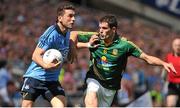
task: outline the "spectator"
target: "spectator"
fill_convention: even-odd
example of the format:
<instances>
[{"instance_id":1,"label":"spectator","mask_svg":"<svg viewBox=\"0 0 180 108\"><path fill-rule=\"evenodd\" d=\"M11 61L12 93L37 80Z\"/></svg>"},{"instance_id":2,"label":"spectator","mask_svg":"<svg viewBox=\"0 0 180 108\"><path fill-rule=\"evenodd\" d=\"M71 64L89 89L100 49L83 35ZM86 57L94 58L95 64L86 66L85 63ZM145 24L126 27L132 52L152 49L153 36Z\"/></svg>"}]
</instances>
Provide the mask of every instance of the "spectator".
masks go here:
<instances>
[{"instance_id":1,"label":"spectator","mask_svg":"<svg viewBox=\"0 0 180 108\"><path fill-rule=\"evenodd\" d=\"M167 54L166 59L166 61L173 64L177 72L176 74L170 73L172 72L168 73L168 83L169 81L168 89L167 104L168 107L175 107L177 103L178 99L180 96L180 38L175 38L172 43L172 51L173 49L172 53Z\"/></svg>"},{"instance_id":2,"label":"spectator","mask_svg":"<svg viewBox=\"0 0 180 108\"><path fill-rule=\"evenodd\" d=\"M0 97L2 97L2 102L4 106L9 107L7 106L12 107L13 105L13 104L10 100L9 96L7 95L9 95L7 89L7 84L10 79L11 81L11 76L6 67L7 63L7 61L5 60L0 60Z\"/></svg>"}]
</instances>

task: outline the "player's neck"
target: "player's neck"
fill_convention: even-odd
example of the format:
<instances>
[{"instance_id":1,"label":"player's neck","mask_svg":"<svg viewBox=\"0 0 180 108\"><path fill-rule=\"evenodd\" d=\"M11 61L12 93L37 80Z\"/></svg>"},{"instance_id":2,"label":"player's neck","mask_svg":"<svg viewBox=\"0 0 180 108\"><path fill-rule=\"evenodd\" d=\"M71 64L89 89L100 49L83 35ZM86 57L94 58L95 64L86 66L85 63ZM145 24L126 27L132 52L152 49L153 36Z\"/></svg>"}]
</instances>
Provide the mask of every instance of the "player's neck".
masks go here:
<instances>
[{"instance_id":1,"label":"player's neck","mask_svg":"<svg viewBox=\"0 0 180 108\"><path fill-rule=\"evenodd\" d=\"M63 25L61 24L63 23L58 22L57 25L58 25L60 29L63 34L67 34L66 33L68 29Z\"/></svg>"},{"instance_id":2,"label":"player's neck","mask_svg":"<svg viewBox=\"0 0 180 108\"><path fill-rule=\"evenodd\" d=\"M104 40L105 46L108 46L112 44L115 36L114 34L113 36L111 36L108 38Z\"/></svg>"},{"instance_id":3,"label":"player's neck","mask_svg":"<svg viewBox=\"0 0 180 108\"><path fill-rule=\"evenodd\" d=\"M110 40L104 40L105 46L108 46L112 44L113 42Z\"/></svg>"}]
</instances>

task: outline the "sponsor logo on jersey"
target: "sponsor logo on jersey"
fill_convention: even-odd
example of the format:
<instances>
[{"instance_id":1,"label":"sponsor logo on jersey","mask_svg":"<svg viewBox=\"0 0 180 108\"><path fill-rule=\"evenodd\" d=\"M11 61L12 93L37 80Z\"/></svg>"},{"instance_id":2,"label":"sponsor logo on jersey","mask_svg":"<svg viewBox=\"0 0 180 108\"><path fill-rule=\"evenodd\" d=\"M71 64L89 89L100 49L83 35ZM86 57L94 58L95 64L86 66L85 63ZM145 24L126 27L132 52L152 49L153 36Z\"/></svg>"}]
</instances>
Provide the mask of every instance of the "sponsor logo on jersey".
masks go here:
<instances>
[{"instance_id":1,"label":"sponsor logo on jersey","mask_svg":"<svg viewBox=\"0 0 180 108\"><path fill-rule=\"evenodd\" d=\"M103 68L104 70L109 71L111 69L109 67L113 66L112 65L112 63L108 62L107 57L106 56L102 56L101 59L97 59L97 63L99 68Z\"/></svg>"},{"instance_id":2,"label":"sponsor logo on jersey","mask_svg":"<svg viewBox=\"0 0 180 108\"><path fill-rule=\"evenodd\" d=\"M101 61L106 63L107 61L107 60L106 56L102 56L101 59Z\"/></svg>"}]
</instances>

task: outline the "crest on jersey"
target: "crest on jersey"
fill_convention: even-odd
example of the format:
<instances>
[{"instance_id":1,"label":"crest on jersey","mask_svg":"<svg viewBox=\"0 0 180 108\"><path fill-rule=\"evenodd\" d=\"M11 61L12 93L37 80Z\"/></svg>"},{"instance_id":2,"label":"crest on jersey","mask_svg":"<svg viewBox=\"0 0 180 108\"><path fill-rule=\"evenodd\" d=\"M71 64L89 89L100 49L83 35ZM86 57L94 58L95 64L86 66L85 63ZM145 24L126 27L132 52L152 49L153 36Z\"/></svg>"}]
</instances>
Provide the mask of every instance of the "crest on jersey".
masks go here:
<instances>
[{"instance_id":1,"label":"crest on jersey","mask_svg":"<svg viewBox=\"0 0 180 108\"><path fill-rule=\"evenodd\" d=\"M105 54L107 54L107 49L104 49L103 52Z\"/></svg>"},{"instance_id":2,"label":"crest on jersey","mask_svg":"<svg viewBox=\"0 0 180 108\"><path fill-rule=\"evenodd\" d=\"M117 49L113 49L112 53L113 55L117 55L118 54L118 50Z\"/></svg>"}]
</instances>

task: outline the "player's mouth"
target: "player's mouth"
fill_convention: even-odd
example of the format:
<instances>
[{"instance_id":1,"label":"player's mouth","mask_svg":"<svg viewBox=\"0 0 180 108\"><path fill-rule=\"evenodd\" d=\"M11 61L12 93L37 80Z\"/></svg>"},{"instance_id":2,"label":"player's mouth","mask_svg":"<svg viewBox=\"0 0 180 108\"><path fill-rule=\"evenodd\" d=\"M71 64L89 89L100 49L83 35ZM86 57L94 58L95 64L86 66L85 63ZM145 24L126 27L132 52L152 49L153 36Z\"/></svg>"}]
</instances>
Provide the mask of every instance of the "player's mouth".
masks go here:
<instances>
[{"instance_id":1,"label":"player's mouth","mask_svg":"<svg viewBox=\"0 0 180 108\"><path fill-rule=\"evenodd\" d=\"M69 24L72 26L74 25L74 22Z\"/></svg>"},{"instance_id":2,"label":"player's mouth","mask_svg":"<svg viewBox=\"0 0 180 108\"><path fill-rule=\"evenodd\" d=\"M99 34L99 38L102 40L106 39L105 38L105 35Z\"/></svg>"}]
</instances>

